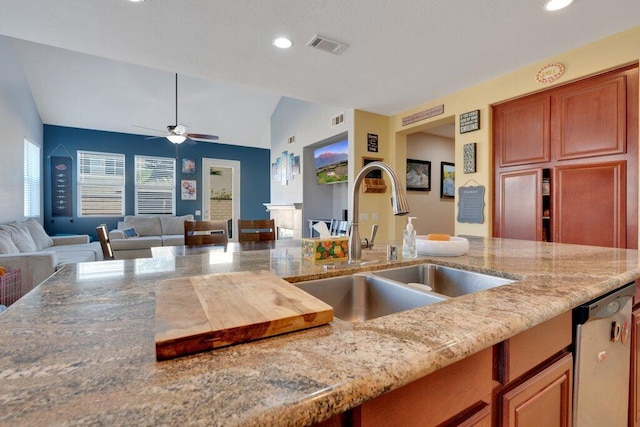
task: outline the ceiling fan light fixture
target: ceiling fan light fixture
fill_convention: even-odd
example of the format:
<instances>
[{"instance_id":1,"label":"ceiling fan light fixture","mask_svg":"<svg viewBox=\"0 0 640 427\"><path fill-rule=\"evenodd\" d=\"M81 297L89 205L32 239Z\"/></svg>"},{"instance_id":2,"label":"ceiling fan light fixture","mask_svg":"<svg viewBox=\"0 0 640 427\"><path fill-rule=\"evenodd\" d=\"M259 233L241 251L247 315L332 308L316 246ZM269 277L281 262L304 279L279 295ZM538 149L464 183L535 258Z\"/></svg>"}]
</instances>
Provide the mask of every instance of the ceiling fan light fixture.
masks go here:
<instances>
[{"instance_id":1,"label":"ceiling fan light fixture","mask_svg":"<svg viewBox=\"0 0 640 427\"><path fill-rule=\"evenodd\" d=\"M169 135L165 137L171 142L175 144L180 144L184 142L187 138L185 136L179 135Z\"/></svg>"}]
</instances>

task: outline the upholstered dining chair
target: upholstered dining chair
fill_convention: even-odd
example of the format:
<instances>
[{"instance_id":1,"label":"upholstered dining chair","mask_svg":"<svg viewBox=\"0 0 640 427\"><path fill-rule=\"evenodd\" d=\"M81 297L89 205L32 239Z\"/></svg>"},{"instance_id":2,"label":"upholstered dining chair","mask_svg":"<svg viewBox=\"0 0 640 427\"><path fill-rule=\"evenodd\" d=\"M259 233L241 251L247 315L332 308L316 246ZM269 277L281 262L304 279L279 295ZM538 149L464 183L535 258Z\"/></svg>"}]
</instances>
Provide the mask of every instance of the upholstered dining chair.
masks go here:
<instances>
[{"instance_id":1,"label":"upholstered dining chair","mask_svg":"<svg viewBox=\"0 0 640 427\"><path fill-rule=\"evenodd\" d=\"M97 234L100 242L103 254L103 258L106 260L113 260L114 256L113 252L108 235L108 232L106 224L100 224L96 229Z\"/></svg>"},{"instance_id":2,"label":"upholstered dining chair","mask_svg":"<svg viewBox=\"0 0 640 427\"><path fill-rule=\"evenodd\" d=\"M201 245L222 245L226 246L228 244L227 225L227 221L184 221L184 243L186 246Z\"/></svg>"},{"instance_id":3,"label":"upholstered dining chair","mask_svg":"<svg viewBox=\"0 0 640 427\"><path fill-rule=\"evenodd\" d=\"M265 220L248 220L238 219L238 241L242 243L243 242L270 241L276 241L276 233L275 222L273 219Z\"/></svg>"}]
</instances>

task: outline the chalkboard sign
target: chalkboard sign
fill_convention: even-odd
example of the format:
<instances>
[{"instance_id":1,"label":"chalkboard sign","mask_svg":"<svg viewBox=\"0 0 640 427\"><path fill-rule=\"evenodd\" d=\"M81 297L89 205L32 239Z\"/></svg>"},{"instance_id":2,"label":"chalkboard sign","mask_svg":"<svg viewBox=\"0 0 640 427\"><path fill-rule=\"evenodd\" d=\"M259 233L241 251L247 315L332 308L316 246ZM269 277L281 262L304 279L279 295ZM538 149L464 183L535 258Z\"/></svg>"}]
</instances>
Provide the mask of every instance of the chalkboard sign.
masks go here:
<instances>
[{"instance_id":1,"label":"chalkboard sign","mask_svg":"<svg viewBox=\"0 0 640 427\"><path fill-rule=\"evenodd\" d=\"M378 135L376 134L368 133L367 136L367 148L369 152L378 152Z\"/></svg>"},{"instance_id":2,"label":"chalkboard sign","mask_svg":"<svg viewBox=\"0 0 640 427\"><path fill-rule=\"evenodd\" d=\"M476 223L481 224L484 222L483 213L485 203L484 202L485 187L481 185L477 186L459 187L458 192L458 212L457 221L461 223Z\"/></svg>"},{"instance_id":3,"label":"chalkboard sign","mask_svg":"<svg viewBox=\"0 0 640 427\"><path fill-rule=\"evenodd\" d=\"M459 115L459 126L460 124L459 130L461 134L478 130L480 129L479 123L480 117L480 110L475 110L470 112L464 113Z\"/></svg>"}]
</instances>

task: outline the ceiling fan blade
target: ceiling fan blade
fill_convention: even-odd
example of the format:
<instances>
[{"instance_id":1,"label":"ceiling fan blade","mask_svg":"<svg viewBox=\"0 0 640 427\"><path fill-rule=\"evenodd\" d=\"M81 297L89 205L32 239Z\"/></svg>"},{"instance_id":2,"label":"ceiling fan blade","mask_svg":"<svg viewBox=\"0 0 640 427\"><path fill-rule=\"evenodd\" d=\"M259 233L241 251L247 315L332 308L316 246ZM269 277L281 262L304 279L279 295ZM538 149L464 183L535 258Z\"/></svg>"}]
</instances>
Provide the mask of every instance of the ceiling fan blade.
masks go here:
<instances>
[{"instance_id":1,"label":"ceiling fan blade","mask_svg":"<svg viewBox=\"0 0 640 427\"><path fill-rule=\"evenodd\" d=\"M216 141L220 138L219 137L215 135L201 134L191 133L187 133L186 136L193 139L197 139L208 140Z\"/></svg>"},{"instance_id":2,"label":"ceiling fan blade","mask_svg":"<svg viewBox=\"0 0 640 427\"><path fill-rule=\"evenodd\" d=\"M149 137L144 138L146 139L155 139L166 138L166 136L153 136Z\"/></svg>"},{"instance_id":3,"label":"ceiling fan blade","mask_svg":"<svg viewBox=\"0 0 640 427\"><path fill-rule=\"evenodd\" d=\"M145 127L136 125L131 125L131 126L142 129L156 131L154 132L165 133L167 132L164 130L160 130L152 128Z\"/></svg>"}]
</instances>

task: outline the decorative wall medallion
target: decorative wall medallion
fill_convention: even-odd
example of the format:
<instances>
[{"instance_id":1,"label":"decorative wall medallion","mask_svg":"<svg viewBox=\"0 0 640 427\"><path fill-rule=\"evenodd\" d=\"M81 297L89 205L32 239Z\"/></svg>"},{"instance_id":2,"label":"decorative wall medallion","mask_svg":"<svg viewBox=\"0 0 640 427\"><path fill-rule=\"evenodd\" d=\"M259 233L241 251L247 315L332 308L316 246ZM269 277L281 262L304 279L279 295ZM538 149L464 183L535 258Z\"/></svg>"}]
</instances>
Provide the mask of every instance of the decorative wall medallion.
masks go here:
<instances>
[{"instance_id":1,"label":"decorative wall medallion","mask_svg":"<svg viewBox=\"0 0 640 427\"><path fill-rule=\"evenodd\" d=\"M565 68L563 64L559 63L555 63L553 64L549 64L543 67L537 72L536 77L536 82L543 84L547 84L553 82L558 79L564 74Z\"/></svg>"}]
</instances>

